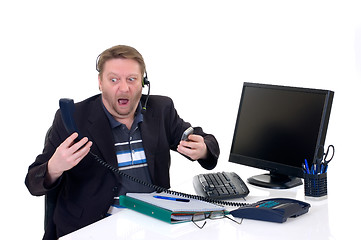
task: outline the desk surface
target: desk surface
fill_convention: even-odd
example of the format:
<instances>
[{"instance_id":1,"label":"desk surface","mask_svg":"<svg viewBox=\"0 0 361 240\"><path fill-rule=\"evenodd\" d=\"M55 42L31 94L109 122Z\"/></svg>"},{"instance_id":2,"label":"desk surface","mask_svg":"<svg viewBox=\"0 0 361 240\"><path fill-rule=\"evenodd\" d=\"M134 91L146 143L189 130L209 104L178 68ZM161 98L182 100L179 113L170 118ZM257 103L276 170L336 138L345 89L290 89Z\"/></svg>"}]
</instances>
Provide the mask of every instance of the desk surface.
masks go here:
<instances>
[{"instance_id":1,"label":"desk surface","mask_svg":"<svg viewBox=\"0 0 361 240\"><path fill-rule=\"evenodd\" d=\"M281 224L244 219L240 225L227 219L209 220L203 229L198 229L192 222L177 224L170 224L139 213L128 209L123 209L118 213L86 227L61 238L62 240L89 239L155 239L159 240L166 239L179 239L183 240L200 239L224 239L224 235L229 239L290 239L294 240L299 239L351 239L358 235L355 217L357 215L351 205L340 206L340 194L333 188L329 189L327 197L320 200L305 198L303 185L292 189L284 190L273 190L255 187L247 184L250 190L249 196L245 200L250 203L258 201L263 199L277 197L283 197L301 200L310 203L311 207L308 213L297 218L289 218L286 222ZM191 181L185 181L177 190L194 193Z\"/></svg>"}]
</instances>

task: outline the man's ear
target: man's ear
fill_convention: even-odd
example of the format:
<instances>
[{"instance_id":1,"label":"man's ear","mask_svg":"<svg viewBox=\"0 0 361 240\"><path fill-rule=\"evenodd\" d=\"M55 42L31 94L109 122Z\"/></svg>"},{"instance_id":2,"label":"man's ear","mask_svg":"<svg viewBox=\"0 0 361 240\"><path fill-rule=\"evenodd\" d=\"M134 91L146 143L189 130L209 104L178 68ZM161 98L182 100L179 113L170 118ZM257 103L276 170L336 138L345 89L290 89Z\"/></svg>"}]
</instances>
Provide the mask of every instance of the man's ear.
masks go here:
<instances>
[{"instance_id":1,"label":"man's ear","mask_svg":"<svg viewBox=\"0 0 361 240\"><path fill-rule=\"evenodd\" d=\"M98 86L101 93L102 91L102 80L100 75L98 75Z\"/></svg>"}]
</instances>

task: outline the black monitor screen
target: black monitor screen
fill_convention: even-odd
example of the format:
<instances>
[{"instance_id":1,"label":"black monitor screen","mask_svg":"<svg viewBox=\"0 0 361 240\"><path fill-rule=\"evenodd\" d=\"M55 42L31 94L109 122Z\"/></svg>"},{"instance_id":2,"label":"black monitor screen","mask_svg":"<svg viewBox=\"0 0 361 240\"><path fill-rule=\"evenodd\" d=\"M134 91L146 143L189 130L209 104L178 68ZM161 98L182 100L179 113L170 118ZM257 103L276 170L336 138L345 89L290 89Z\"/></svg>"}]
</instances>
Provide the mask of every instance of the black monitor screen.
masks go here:
<instances>
[{"instance_id":1,"label":"black monitor screen","mask_svg":"<svg viewBox=\"0 0 361 240\"><path fill-rule=\"evenodd\" d=\"M230 155L230 161L254 167L268 170L273 174L299 177L303 177L302 163L307 159L312 162L319 146L324 144L333 95L332 91L279 86L249 83L244 83Z\"/></svg>"}]
</instances>

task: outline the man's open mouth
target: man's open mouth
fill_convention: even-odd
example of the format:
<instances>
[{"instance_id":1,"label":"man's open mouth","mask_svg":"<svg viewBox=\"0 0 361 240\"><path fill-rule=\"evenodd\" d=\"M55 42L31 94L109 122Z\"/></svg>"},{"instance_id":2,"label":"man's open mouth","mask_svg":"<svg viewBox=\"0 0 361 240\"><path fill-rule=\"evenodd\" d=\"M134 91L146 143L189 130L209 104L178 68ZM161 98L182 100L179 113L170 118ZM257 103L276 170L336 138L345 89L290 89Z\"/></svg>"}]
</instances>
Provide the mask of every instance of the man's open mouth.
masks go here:
<instances>
[{"instance_id":1,"label":"man's open mouth","mask_svg":"<svg viewBox=\"0 0 361 240\"><path fill-rule=\"evenodd\" d=\"M129 101L129 99L118 99L118 103L121 105L126 105Z\"/></svg>"}]
</instances>

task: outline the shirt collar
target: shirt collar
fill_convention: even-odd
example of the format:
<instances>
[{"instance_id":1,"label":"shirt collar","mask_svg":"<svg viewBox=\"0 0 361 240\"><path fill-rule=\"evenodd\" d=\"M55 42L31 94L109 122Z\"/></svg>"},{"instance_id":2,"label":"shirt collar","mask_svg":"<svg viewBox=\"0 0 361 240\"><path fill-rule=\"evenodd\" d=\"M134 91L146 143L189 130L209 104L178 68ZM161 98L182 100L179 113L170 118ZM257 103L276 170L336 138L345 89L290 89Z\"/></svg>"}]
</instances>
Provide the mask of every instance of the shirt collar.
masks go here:
<instances>
[{"instance_id":1,"label":"shirt collar","mask_svg":"<svg viewBox=\"0 0 361 240\"><path fill-rule=\"evenodd\" d=\"M104 105L103 100L102 102L102 106L107 117L110 123L111 127L111 128L115 128L123 124L119 122L116 120L115 119L106 108ZM140 101L139 103L135 113L135 117L134 119L133 126L143 121L143 115L141 111L142 107Z\"/></svg>"}]
</instances>

